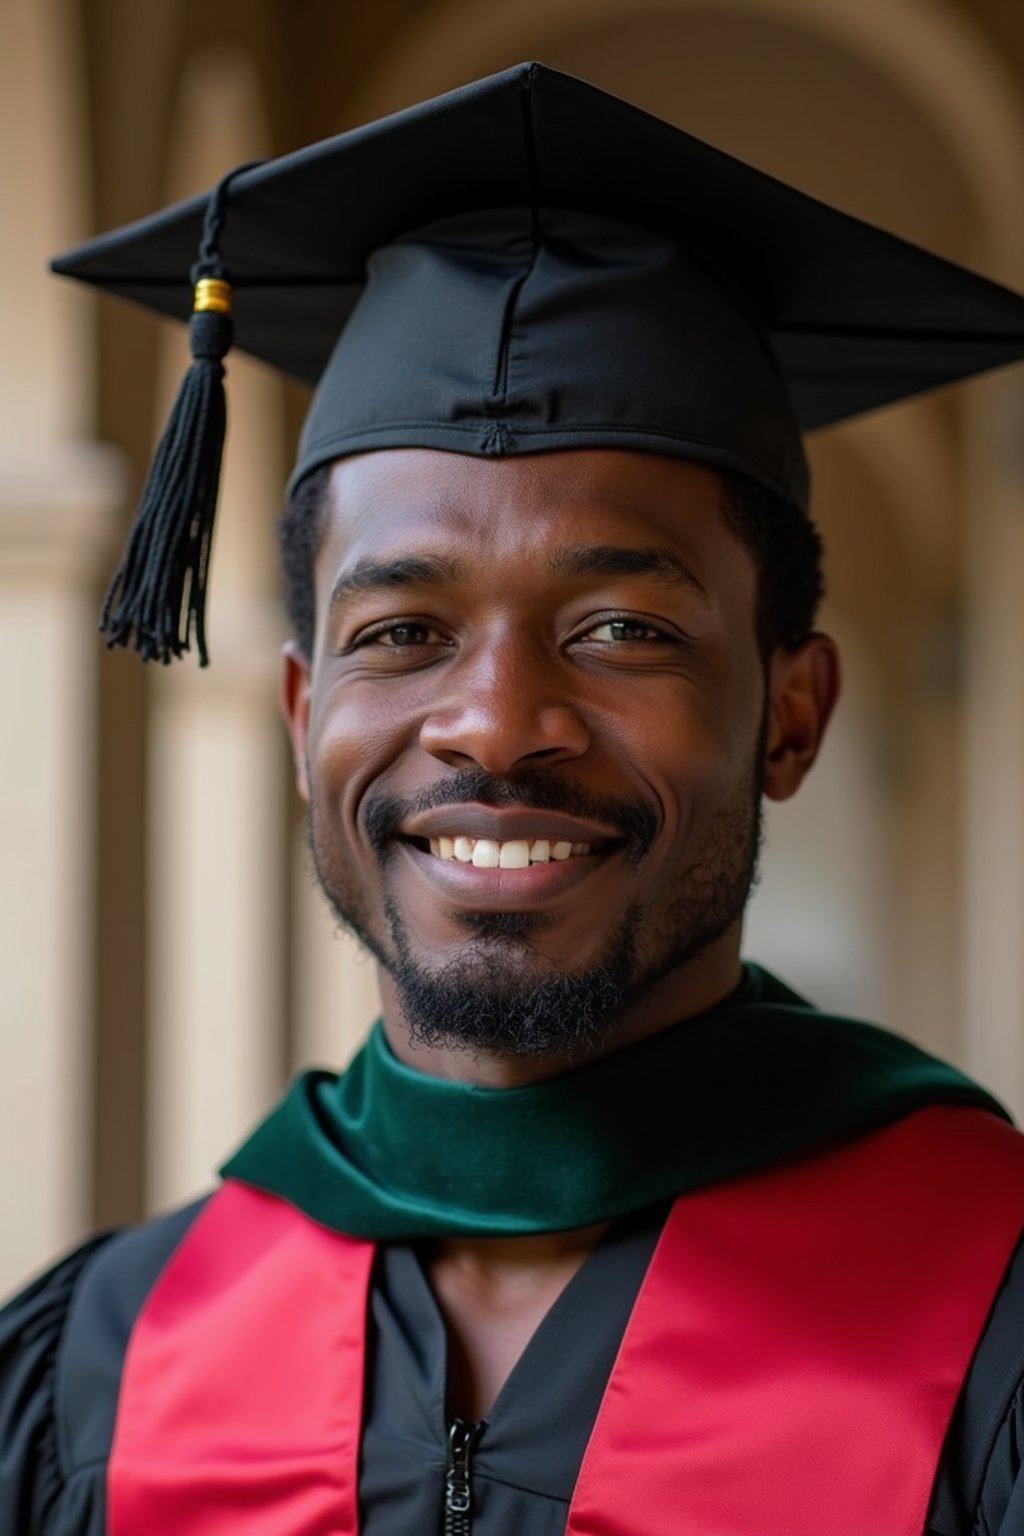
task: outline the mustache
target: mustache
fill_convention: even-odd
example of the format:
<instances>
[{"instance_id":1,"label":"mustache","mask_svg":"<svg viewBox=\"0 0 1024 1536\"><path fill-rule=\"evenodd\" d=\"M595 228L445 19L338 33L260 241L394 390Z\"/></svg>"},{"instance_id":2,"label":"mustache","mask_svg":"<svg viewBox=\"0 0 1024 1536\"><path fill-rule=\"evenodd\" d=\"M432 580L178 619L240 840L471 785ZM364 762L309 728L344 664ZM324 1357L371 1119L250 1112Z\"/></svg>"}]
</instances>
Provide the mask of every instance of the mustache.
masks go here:
<instances>
[{"instance_id":1,"label":"mustache","mask_svg":"<svg viewBox=\"0 0 1024 1536\"><path fill-rule=\"evenodd\" d=\"M482 770L466 769L439 780L415 797L401 797L382 793L367 800L363 818L367 836L379 858L385 858L398 831L410 817L443 807L472 803L495 807L514 806L573 815L606 824L629 845L631 858L638 862L651 848L658 830L658 816L647 802L637 797L614 797L598 795L567 779L529 770L508 778L497 778Z\"/></svg>"}]
</instances>

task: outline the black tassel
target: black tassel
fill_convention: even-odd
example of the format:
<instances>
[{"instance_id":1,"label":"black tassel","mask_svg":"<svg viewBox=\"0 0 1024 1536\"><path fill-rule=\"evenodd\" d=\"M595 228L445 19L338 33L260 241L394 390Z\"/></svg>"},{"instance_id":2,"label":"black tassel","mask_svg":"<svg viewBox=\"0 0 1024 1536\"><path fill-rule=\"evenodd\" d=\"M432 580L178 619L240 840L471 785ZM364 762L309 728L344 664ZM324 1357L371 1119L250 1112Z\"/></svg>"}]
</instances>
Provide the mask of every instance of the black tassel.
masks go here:
<instances>
[{"instance_id":1,"label":"black tassel","mask_svg":"<svg viewBox=\"0 0 1024 1536\"><path fill-rule=\"evenodd\" d=\"M220 182L207 205L199 260L191 273L196 293L188 331L192 358L154 458L122 561L112 580L103 607L100 626L110 646L134 646L144 660L169 661L187 651L194 635L200 666L208 665L205 629L206 589L226 423L223 360L233 341L230 280L217 251L226 191L231 178L247 167L241 167Z\"/></svg>"}]
</instances>

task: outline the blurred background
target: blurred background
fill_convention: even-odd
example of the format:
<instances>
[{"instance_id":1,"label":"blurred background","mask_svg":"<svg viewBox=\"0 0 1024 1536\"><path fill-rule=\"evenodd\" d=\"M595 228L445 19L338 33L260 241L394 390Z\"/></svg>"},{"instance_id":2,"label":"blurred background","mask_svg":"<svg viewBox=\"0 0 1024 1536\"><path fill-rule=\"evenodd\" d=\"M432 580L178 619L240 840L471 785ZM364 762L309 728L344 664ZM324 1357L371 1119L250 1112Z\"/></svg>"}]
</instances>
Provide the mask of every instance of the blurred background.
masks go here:
<instances>
[{"instance_id":1,"label":"blurred background","mask_svg":"<svg viewBox=\"0 0 1024 1536\"><path fill-rule=\"evenodd\" d=\"M373 967L332 926L312 888L275 698L281 618L272 534L304 395L241 356L229 360L231 425L213 576L212 669L143 670L134 657L104 654L95 629L97 607L186 351L175 327L45 277L49 253L209 185L232 163L286 151L529 57L587 77L805 189L1007 283L1024 289L1024 5L1011 0L218 0L0 0L0 160L2 179L0 415L0 1291L94 1225L126 1221L194 1193L303 1062L343 1063L375 1012ZM827 541L830 590L825 619L845 652L845 697L820 766L796 801L775 810L745 946L824 1004L881 1020L965 1065L1021 1111L1024 1089L1024 368L861 419L812 441L816 514Z\"/></svg>"}]
</instances>

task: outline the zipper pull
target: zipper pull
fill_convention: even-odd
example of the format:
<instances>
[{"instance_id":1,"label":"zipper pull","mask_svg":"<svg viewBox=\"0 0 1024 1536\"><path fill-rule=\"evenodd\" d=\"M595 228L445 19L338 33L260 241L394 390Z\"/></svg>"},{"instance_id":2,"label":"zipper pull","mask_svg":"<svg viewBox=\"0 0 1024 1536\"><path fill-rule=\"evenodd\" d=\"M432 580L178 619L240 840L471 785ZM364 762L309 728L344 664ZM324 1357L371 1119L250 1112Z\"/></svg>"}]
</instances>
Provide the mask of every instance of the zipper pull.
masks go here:
<instances>
[{"instance_id":1,"label":"zipper pull","mask_svg":"<svg viewBox=\"0 0 1024 1536\"><path fill-rule=\"evenodd\" d=\"M469 1424L457 1418L450 1424L445 1479L445 1505L444 1536L470 1536L472 1517L472 1489L471 1484L472 1454L486 1421Z\"/></svg>"}]
</instances>

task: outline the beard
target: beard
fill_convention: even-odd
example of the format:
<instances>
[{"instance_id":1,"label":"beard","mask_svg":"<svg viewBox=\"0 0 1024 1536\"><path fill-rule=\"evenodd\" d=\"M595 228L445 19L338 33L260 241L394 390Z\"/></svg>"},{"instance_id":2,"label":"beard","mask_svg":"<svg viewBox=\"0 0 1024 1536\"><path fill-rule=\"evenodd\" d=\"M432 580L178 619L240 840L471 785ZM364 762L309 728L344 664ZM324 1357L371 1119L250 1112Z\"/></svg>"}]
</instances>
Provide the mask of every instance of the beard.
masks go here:
<instances>
[{"instance_id":1,"label":"beard","mask_svg":"<svg viewBox=\"0 0 1024 1536\"><path fill-rule=\"evenodd\" d=\"M339 922L362 942L392 978L413 1042L428 1046L523 1059L572 1058L593 1050L625 1011L642 1005L644 994L664 976L696 958L740 920L756 879L762 836L761 779L763 728L750 770L733 802L714 813L684 870L676 877L656 919L637 902L629 903L607 941L599 963L580 971L567 971L542 953L535 941L554 920L545 912L459 912L456 919L466 930L465 948L442 965L433 965L413 952L406 924L388 889L394 832L409 815L441 806L471 802L570 812L613 826L624 834L628 864L639 869L657 831L654 814L644 802L597 798L566 782L535 773L501 781L476 770L465 770L438 783L414 802L380 796L367 807L366 827L381 869L389 944L373 933L365 898L319 824L313 802L308 823L311 856L319 886Z\"/></svg>"}]
</instances>

